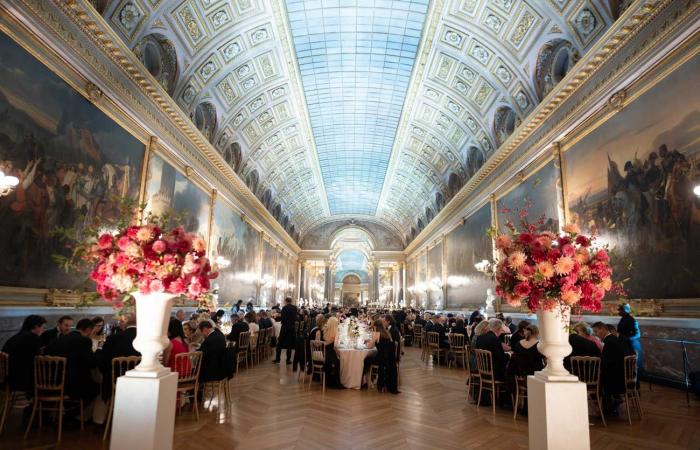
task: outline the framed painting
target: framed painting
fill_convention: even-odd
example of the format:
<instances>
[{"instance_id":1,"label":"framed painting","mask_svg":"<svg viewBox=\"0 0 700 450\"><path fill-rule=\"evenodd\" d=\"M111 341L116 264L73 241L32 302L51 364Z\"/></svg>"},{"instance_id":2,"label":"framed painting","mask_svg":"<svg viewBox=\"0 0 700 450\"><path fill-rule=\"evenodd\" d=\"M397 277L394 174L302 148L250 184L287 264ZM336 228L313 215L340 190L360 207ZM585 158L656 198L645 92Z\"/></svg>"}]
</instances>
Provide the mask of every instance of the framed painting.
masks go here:
<instances>
[{"instance_id":1,"label":"framed painting","mask_svg":"<svg viewBox=\"0 0 700 450\"><path fill-rule=\"evenodd\" d=\"M427 255L424 251L416 258L417 270L417 276L415 293L416 295L416 302L419 307L426 308L428 307L428 298L427 259Z\"/></svg>"},{"instance_id":2,"label":"framed painting","mask_svg":"<svg viewBox=\"0 0 700 450\"><path fill-rule=\"evenodd\" d=\"M287 275L288 271L289 261L288 257L282 252L278 251L277 260L276 280L275 283L276 287L275 298L275 303L279 303L282 307L284 305L283 301L286 296L288 291L287 282Z\"/></svg>"},{"instance_id":3,"label":"framed painting","mask_svg":"<svg viewBox=\"0 0 700 450\"><path fill-rule=\"evenodd\" d=\"M486 297L486 290L493 286L493 282L475 268L475 264L484 259L492 260L492 239L487 235L487 231L491 226L491 204L487 203L467 218L464 223L448 233L445 242L446 248L447 284L447 303L451 309L459 309L484 304Z\"/></svg>"},{"instance_id":4,"label":"framed painting","mask_svg":"<svg viewBox=\"0 0 700 450\"><path fill-rule=\"evenodd\" d=\"M262 259L262 271L260 285L260 292L258 300L258 305L262 307L270 307L274 305L273 288L276 278L276 260L277 252L274 246L267 240L263 240Z\"/></svg>"},{"instance_id":5,"label":"framed painting","mask_svg":"<svg viewBox=\"0 0 700 450\"><path fill-rule=\"evenodd\" d=\"M407 261L406 268L406 286L407 290L406 294L406 303L408 306L417 307L415 299L416 278L415 280L416 270L415 259Z\"/></svg>"},{"instance_id":6,"label":"framed painting","mask_svg":"<svg viewBox=\"0 0 700 450\"><path fill-rule=\"evenodd\" d=\"M519 228L520 220L518 216L519 211L526 210L528 222L533 223L543 218L543 228L556 232L559 226L557 204L557 175L558 169L552 160L497 200L497 219L498 227L501 232L507 232L505 224L509 221Z\"/></svg>"},{"instance_id":7,"label":"framed painting","mask_svg":"<svg viewBox=\"0 0 700 450\"><path fill-rule=\"evenodd\" d=\"M439 310L445 307L444 301L443 288L443 269L442 265L443 253L443 243L441 242L428 250L428 278L427 283L428 303L430 308Z\"/></svg>"},{"instance_id":8,"label":"framed painting","mask_svg":"<svg viewBox=\"0 0 700 450\"><path fill-rule=\"evenodd\" d=\"M6 35L0 34L0 168L5 174L16 176L21 181L14 191L0 199L0 226L4 236L0 241L0 285L37 288L76 288L82 277L70 276L54 264L51 255L65 252L63 244L51 232L58 227L79 229L86 224L116 216L123 197L138 200L145 146Z\"/></svg>"},{"instance_id":9,"label":"framed painting","mask_svg":"<svg viewBox=\"0 0 700 450\"><path fill-rule=\"evenodd\" d=\"M255 298L257 293L258 263L260 256L260 233L243 219L238 212L234 211L225 200L217 198L214 205L213 219L211 231L210 248L211 259L217 263L220 269L218 278L214 281L218 286L218 300L220 304L233 304L239 300L250 301Z\"/></svg>"},{"instance_id":10,"label":"framed painting","mask_svg":"<svg viewBox=\"0 0 700 450\"><path fill-rule=\"evenodd\" d=\"M619 280L630 278L625 284L631 298L700 298L700 198L693 193L693 187L700 184L700 89L700 56L695 56L676 69L617 113L575 143L563 153L567 205L570 219L589 229L594 225L599 231L599 243L608 245L614 252L613 263L614 277Z\"/></svg>"}]
</instances>

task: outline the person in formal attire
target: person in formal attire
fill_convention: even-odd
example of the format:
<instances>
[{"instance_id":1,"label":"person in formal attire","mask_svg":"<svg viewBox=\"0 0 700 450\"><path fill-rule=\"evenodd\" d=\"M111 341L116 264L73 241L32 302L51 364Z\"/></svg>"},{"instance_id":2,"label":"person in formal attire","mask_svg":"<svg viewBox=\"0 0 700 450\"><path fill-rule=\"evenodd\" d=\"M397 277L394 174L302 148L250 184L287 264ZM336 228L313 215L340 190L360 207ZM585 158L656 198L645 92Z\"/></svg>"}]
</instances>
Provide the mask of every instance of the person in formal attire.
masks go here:
<instances>
[{"instance_id":1,"label":"person in formal attire","mask_svg":"<svg viewBox=\"0 0 700 450\"><path fill-rule=\"evenodd\" d=\"M487 322L487 332L482 335L477 337L476 342L476 349L487 350L491 352L494 378L499 381L504 381L508 359L504 349L504 344L501 343L499 337L503 332L503 322L498 319L492 319Z\"/></svg>"},{"instance_id":2,"label":"person in formal attire","mask_svg":"<svg viewBox=\"0 0 700 450\"><path fill-rule=\"evenodd\" d=\"M576 323L573 327L574 332L580 336L590 341L598 348L599 352L602 352L603 347L602 343L598 337L594 335L591 327L585 322L581 321L581 322Z\"/></svg>"},{"instance_id":3,"label":"person in formal attire","mask_svg":"<svg viewBox=\"0 0 700 450\"><path fill-rule=\"evenodd\" d=\"M212 381L218 381L222 379L226 376L225 353L226 349L226 339L222 332L213 325L212 321L202 321L198 327L204 338L199 350L203 353L202 358L200 372L200 382L204 383Z\"/></svg>"},{"instance_id":4,"label":"person in formal attire","mask_svg":"<svg viewBox=\"0 0 700 450\"><path fill-rule=\"evenodd\" d=\"M176 367L175 362L176 356L181 353L186 353L189 351L182 323L178 318L171 318L168 327L168 336L170 343L163 353L163 360L166 366L175 372L180 372L184 374L188 373L190 369L189 360L179 367Z\"/></svg>"},{"instance_id":5,"label":"person in formal attire","mask_svg":"<svg viewBox=\"0 0 700 450\"><path fill-rule=\"evenodd\" d=\"M91 338L94 340L98 340L104 337L104 328L105 322L103 317L99 316L95 316L92 320L94 327Z\"/></svg>"},{"instance_id":6,"label":"person in formal attire","mask_svg":"<svg viewBox=\"0 0 700 450\"><path fill-rule=\"evenodd\" d=\"M465 343L468 343L468 334L467 330L465 326L465 323L463 318L457 318L454 327L451 328L450 333L455 334L460 334L464 336L465 338Z\"/></svg>"},{"instance_id":7,"label":"person in formal attire","mask_svg":"<svg viewBox=\"0 0 700 450\"><path fill-rule=\"evenodd\" d=\"M484 322L486 317L482 315L478 315L470 322L469 329L471 331L470 336L473 337L475 333L475 330L479 323Z\"/></svg>"},{"instance_id":8,"label":"person in formal attire","mask_svg":"<svg viewBox=\"0 0 700 450\"><path fill-rule=\"evenodd\" d=\"M264 329L273 327L273 323L269 316L268 315L267 311L263 310L259 312L259 318L258 322L260 329Z\"/></svg>"},{"instance_id":9,"label":"person in formal attire","mask_svg":"<svg viewBox=\"0 0 700 450\"><path fill-rule=\"evenodd\" d=\"M275 359L273 363L279 364L282 350L286 348L286 364L292 364L292 352L295 346L296 335L295 332L295 324L298 313L298 308L294 305L293 306L291 297L285 297L285 305L282 309L281 314L281 324L280 335L278 340Z\"/></svg>"},{"instance_id":10,"label":"person in formal attire","mask_svg":"<svg viewBox=\"0 0 700 450\"><path fill-rule=\"evenodd\" d=\"M112 359L117 357L140 356L140 354L133 346L133 342L136 336L136 318L134 314L130 314L123 318L125 329L121 332L108 336L98 356L98 363L99 369L102 375L102 397L105 402L111 400L112 390Z\"/></svg>"},{"instance_id":11,"label":"person in formal attire","mask_svg":"<svg viewBox=\"0 0 700 450\"><path fill-rule=\"evenodd\" d=\"M606 415L617 415L617 408L621 402L620 397L625 391L624 368L624 359L627 354L626 347L619 338L611 334L606 324L597 321L592 327L595 334L600 338L603 343L603 349L601 357L601 383L603 395L603 410Z\"/></svg>"},{"instance_id":12,"label":"person in formal attire","mask_svg":"<svg viewBox=\"0 0 700 450\"><path fill-rule=\"evenodd\" d=\"M231 331L226 339L236 344L236 348L238 349L239 345L238 346L239 338L241 333L248 332L250 328L248 324L245 320L240 320L237 315L233 315L231 318L232 327L231 325Z\"/></svg>"},{"instance_id":13,"label":"person in formal attire","mask_svg":"<svg viewBox=\"0 0 700 450\"><path fill-rule=\"evenodd\" d=\"M479 308L471 313L469 320L469 324L470 326L474 324L477 318L477 317L482 316L482 320L483 320L484 314L484 310L483 308Z\"/></svg>"},{"instance_id":14,"label":"person in formal attire","mask_svg":"<svg viewBox=\"0 0 700 450\"><path fill-rule=\"evenodd\" d=\"M73 400L82 400L87 403L91 401L99 394L99 386L94 380L91 372L93 368L97 367L97 361L92 349L92 341L91 336L94 326L91 319L83 318L77 322L75 330L52 341L46 349L46 354L50 356L59 356L67 359L66 364L65 392Z\"/></svg>"},{"instance_id":15,"label":"person in formal attire","mask_svg":"<svg viewBox=\"0 0 700 450\"><path fill-rule=\"evenodd\" d=\"M8 339L3 346L2 351L8 354L8 380L10 391L23 391L29 398L33 397L34 391L34 360L35 356L39 355L42 347L40 337L44 332L44 328L47 321L44 317L37 315L29 315L24 320L21 328L19 332Z\"/></svg>"},{"instance_id":16,"label":"person in formal attire","mask_svg":"<svg viewBox=\"0 0 700 450\"><path fill-rule=\"evenodd\" d=\"M326 304L323 309L322 312L324 315L328 315L330 311L330 303L326 303Z\"/></svg>"},{"instance_id":17,"label":"person in formal attire","mask_svg":"<svg viewBox=\"0 0 700 450\"><path fill-rule=\"evenodd\" d=\"M401 333L399 328L397 325L395 320L393 316L389 314L384 314L381 319L383 322L384 326L390 334L393 341L399 343L401 340Z\"/></svg>"},{"instance_id":18,"label":"person in formal attire","mask_svg":"<svg viewBox=\"0 0 700 450\"><path fill-rule=\"evenodd\" d=\"M396 360L398 342L394 341L390 333L386 328L386 319L375 320L371 337L367 344L367 348L377 348L377 354L372 358L371 363L379 366L377 385L380 390L386 390L393 394L399 394L398 387L398 376Z\"/></svg>"},{"instance_id":19,"label":"person in formal attire","mask_svg":"<svg viewBox=\"0 0 700 450\"><path fill-rule=\"evenodd\" d=\"M581 333L577 332L577 328L581 329L580 322L574 326L574 332L569 335L568 340L572 350L570 354L564 359L564 365L567 370L571 371L571 365L570 361L571 357L580 356L601 357L601 351L594 342L581 335ZM587 325L583 324L587 327Z\"/></svg>"},{"instance_id":20,"label":"person in formal attire","mask_svg":"<svg viewBox=\"0 0 700 450\"><path fill-rule=\"evenodd\" d=\"M50 343L59 338L68 335L73 327L74 319L70 316L65 315L59 318L58 322L56 327L49 330L44 331L41 336L41 344L42 348L47 347Z\"/></svg>"},{"instance_id":21,"label":"person in formal attire","mask_svg":"<svg viewBox=\"0 0 700 450\"><path fill-rule=\"evenodd\" d=\"M323 329L323 336L325 347L325 364L324 368L326 375L326 381L328 387L335 388L341 388L342 386L340 382L340 362L335 350L334 346L337 335L339 322L337 318L333 316L328 319Z\"/></svg>"},{"instance_id":22,"label":"person in formal attire","mask_svg":"<svg viewBox=\"0 0 700 450\"><path fill-rule=\"evenodd\" d=\"M526 329L530 324L530 322L526 320L521 320L517 324L515 332L511 334L510 345L513 349L516 346L519 340L525 338L526 334Z\"/></svg>"},{"instance_id":23,"label":"person in formal attire","mask_svg":"<svg viewBox=\"0 0 700 450\"><path fill-rule=\"evenodd\" d=\"M430 331L438 333L439 337L439 346L442 348L449 349L449 341L447 337L447 328L445 325L446 319L443 315L437 314L434 318L432 327Z\"/></svg>"},{"instance_id":24,"label":"person in formal attire","mask_svg":"<svg viewBox=\"0 0 700 450\"><path fill-rule=\"evenodd\" d=\"M232 312L231 310L232 315L237 314L238 314L238 312L242 310L243 300L239 299L236 303L232 308Z\"/></svg>"},{"instance_id":25,"label":"person in formal attire","mask_svg":"<svg viewBox=\"0 0 700 450\"><path fill-rule=\"evenodd\" d=\"M630 305L625 303L619 306L618 313L621 317L617 327L618 334L623 343L628 346L628 351L631 355L633 353L637 355L637 363L638 373L642 375L643 367L643 349L641 343L641 333L638 321L632 316Z\"/></svg>"},{"instance_id":26,"label":"person in formal attire","mask_svg":"<svg viewBox=\"0 0 700 450\"><path fill-rule=\"evenodd\" d=\"M538 351L537 346L539 339L539 330L537 326L533 325L528 325L525 329L525 337L517 342L516 346L512 347L513 353L513 358L510 363L515 365L514 373L519 376L524 376L533 375L535 371L542 370L544 366L543 357Z\"/></svg>"},{"instance_id":27,"label":"person in formal attire","mask_svg":"<svg viewBox=\"0 0 700 450\"><path fill-rule=\"evenodd\" d=\"M246 305L246 306L245 312L247 313L254 312L254 307L252 301L249 301Z\"/></svg>"},{"instance_id":28,"label":"person in formal attire","mask_svg":"<svg viewBox=\"0 0 700 450\"><path fill-rule=\"evenodd\" d=\"M184 310L182 309L178 309L174 317L182 323L186 320L186 314Z\"/></svg>"},{"instance_id":29,"label":"person in formal attire","mask_svg":"<svg viewBox=\"0 0 700 450\"><path fill-rule=\"evenodd\" d=\"M517 328L515 324L514 325L511 317L505 317L504 323L507 328L508 326L509 332L510 335L514 334L517 330Z\"/></svg>"},{"instance_id":30,"label":"person in formal attire","mask_svg":"<svg viewBox=\"0 0 700 450\"><path fill-rule=\"evenodd\" d=\"M324 315L319 313L316 316L314 321L315 325L309 332L304 344L305 346L305 354L310 356L311 352L310 342L314 340L324 341L323 330L327 320ZM306 362L306 367L307 373L312 373L312 362L310 358Z\"/></svg>"}]
</instances>

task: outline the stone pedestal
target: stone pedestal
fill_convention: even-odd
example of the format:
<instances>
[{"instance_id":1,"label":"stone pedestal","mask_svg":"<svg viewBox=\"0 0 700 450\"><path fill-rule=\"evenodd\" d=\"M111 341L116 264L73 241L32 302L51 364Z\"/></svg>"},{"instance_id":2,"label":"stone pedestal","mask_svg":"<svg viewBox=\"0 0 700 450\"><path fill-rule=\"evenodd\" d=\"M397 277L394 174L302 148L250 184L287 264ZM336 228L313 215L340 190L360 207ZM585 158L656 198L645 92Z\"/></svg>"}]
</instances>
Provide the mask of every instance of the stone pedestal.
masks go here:
<instances>
[{"instance_id":1,"label":"stone pedestal","mask_svg":"<svg viewBox=\"0 0 700 450\"><path fill-rule=\"evenodd\" d=\"M580 382L573 376L556 378L543 376L542 372L538 372L533 376L528 376L528 413L529 435L529 448L540 450L590 450L589 424L586 389L585 384Z\"/></svg>"},{"instance_id":2,"label":"stone pedestal","mask_svg":"<svg viewBox=\"0 0 700 450\"><path fill-rule=\"evenodd\" d=\"M161 374L155 377L149 377L130 371L125 376L118 378L117 382L110 450L171 450L173 446L177 383L178 377L177 373Z\"/></svg>"}]
</instances>

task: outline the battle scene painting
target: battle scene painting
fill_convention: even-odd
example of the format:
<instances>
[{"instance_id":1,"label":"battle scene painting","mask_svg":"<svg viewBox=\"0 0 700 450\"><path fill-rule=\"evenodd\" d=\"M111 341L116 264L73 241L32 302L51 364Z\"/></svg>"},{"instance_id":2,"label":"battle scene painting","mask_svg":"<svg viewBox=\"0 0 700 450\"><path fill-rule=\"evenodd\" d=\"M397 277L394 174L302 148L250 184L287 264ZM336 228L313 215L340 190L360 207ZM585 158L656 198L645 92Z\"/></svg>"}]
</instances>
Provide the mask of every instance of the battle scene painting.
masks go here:
<instances>
[{"instance_id":1,"label":"battle scene painting","mask_svg":"<svg viewBox=\"0 0 700 450\"><path fill-rule=\"evenodd\" d=\"M145 145L132 136L7 36L0 32L0 171L19 178L20 184L8 195L0 198L0 226L4 237L0 241L0 285L39 288L78 288L82 277L69 276L53 262L51 255L65 253L64 246L52 232L59 227L80 230L97 219L117 219L122 198L138 199Z\"/></svg>"},{"instance_id":2,"label":"battle scene painting","mask_svg":"<svg viewBox=\"0 0 700 450\"><path fill-rule=\"evenodd\" d=\"M151 213L156 216L170 216L173 227L176 222L189 232L193 232L207 240L209 226L210 204L209 195L200 189L191 181L159 156L154 154L149 161L146 185L146 213Z\"/></svg>"},{"instance_id":3,"label":"battle scene painting","mask_svg":"<svg viewBox=\"0 0 700 450\"><path fill-rule=\"evenodd\" d=\"M700 197L693 195L693 187L700 184L700 85L700 57L695 57L676 70L578 142L564 154L568 206L572 219L587 228L596 226L600 233L600 242L609 244L616 256L614 268L617 280L629 278L625 285L631 298L694 298L700 295Z\"/></svg>"},{"instance_id":4,"label":"battle scene painting","mask_svg":"<svg viewBox=\"0 0 700 450\"><path fill-rule=\"evenodd\" d=\"M275 270L276 272L275 260L277 252L274 246L269 241L265 240L263 242L262 265L262 275L260 281L260 290L258 302L258 306L266 307L270 307L274 305L274 299L272 296L272 290L275 280Z\"/></svg>"},{"instance_id":5,"label":"battle scene painting","mask_svg":"<svg viewBox=\"0 0 700 450\"><path fill-rule=\"evenodd\" d=\"M251 299L255 299L257 286L258 272L258 262L260 254L260 234L223 200L217 199L215 203L212 226L212 235L210 241L211 251L210 256L219 268L219 276L214 282L218 287L218 301L220 305L234 303L240 299L246 303Z\"/></svg>"},{"instance_id":6,"label":"battle scene painting","mask_svg":"<svg viewBox=\"0 0 700 450\"><path fill-rule=\"evenodd\" d=\"M510 232L505 226L508 220L518 228L520 221L518 214L522 211L528 212L526 218L531 224L543 220L542 228L553 231L558 231L557 190L557 168L552 160L497 201L497 215L499 232Z\"/></svg>"},{"instance_id":7,"label":"battle scene painting","mask_svg":"<svg viewBox=\"0 0 700 450\"><path fill-rule=\"evenodd\" d=\"M433 309L441 309L445 307L444 301L443 288L442 263L443 244L439 243L428 251L428 280L427 284L428 288L429 303L429 307Z\"/></svg>"},{"instance_id":8,"label":"battle scene painting","mask_svg":"<svg viewBox=\"0 0 700 450\"><path fill-rule=\"evenodd\" d=\"M490 204L486 204L467 218L463 224L450 232L446 238L447 302L449 309L457 309L485 304L486 290L494 285L492 281L482 273L476 270L475 264L485 259L492 260L493 258L491 238L486 234L491 225L491 209Z\"/></svg>"}]
</instances>

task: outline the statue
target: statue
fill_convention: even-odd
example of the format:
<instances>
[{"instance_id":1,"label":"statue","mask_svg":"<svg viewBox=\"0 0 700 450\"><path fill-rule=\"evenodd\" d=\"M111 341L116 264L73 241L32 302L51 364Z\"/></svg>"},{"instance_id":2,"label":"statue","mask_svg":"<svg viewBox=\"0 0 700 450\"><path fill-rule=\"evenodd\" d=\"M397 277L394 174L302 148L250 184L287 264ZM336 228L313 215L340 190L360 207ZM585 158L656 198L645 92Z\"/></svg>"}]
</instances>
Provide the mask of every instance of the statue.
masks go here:
<instances>
[{"instance_id":1,"label":"statue","mask_svg":"<svg viewBox=\"0 0 700 450\"><path fill-rule=\"evenodd\" d=\"M486 292L486 300L485 317L491 316L495 316L494 301L496 300L496 296L495 296L492 288L488 288Z\"/></svg>"}]
</instances>

